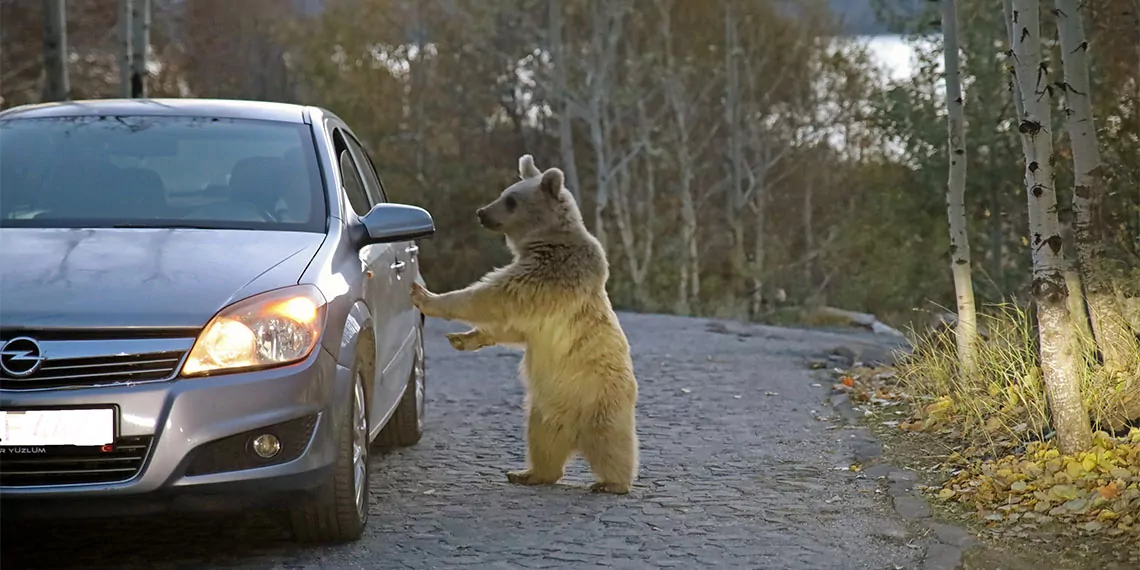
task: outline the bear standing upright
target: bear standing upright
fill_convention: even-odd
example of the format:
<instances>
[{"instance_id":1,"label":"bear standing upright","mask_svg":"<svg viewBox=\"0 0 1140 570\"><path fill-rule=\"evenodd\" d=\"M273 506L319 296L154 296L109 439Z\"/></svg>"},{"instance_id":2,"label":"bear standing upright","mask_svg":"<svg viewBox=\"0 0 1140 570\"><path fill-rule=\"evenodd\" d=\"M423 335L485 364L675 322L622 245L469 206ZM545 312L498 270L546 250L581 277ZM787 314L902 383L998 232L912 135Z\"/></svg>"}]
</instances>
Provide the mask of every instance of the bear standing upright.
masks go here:
<instances>
[{"instance_id":1,"label":"bear standing upright","mask_svg":"<svg viewBox=\"0 0 1140 570\"><path fill-rule=\"evenodd\" d=\"M634 419L638 389L628 343L605 290L609 272L605 252L596 238L588 232L572 194L564 187L564 173L556 167L540 172L529 154L519 158L520 181L505 189L496 200L476 211L482 226L503 235L514 256L513 263L493 271L466 288L436 295L415 284L412 301L425 315L469 323L474 329L447 336L457 350L470 351L499 344L526 348L520 369L526 391L528 469L507 473L509 482L527 485L553 484L562 478L565 464L575 451L587 460L596 479L591 491L627 494L638 471L638 441Z\"/></svg>"}]
</instances>

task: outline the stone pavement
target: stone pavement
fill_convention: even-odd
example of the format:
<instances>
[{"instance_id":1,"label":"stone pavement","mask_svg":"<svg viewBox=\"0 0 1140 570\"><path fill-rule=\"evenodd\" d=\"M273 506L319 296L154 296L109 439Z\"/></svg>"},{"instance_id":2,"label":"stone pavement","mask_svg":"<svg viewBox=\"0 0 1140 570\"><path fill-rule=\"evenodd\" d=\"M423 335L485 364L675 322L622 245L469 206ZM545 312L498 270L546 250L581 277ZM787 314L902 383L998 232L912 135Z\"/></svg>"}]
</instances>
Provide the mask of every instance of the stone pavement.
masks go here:
<instances>
[{"instance_id":1,"label":"stone pavement","mask_svg":"<svg viewBox=\"0 0 1140 570\"><path fill-rule=\"evenodd\" d=\"M372 521L365 537L359 543L334 547L300 547L289 542L287 532L270 517L258 515L221 519L87 521L6 525L0 537L3 570L96 569L198 570L210 568L265 570L440 568L506 569L537 568L915 569L923 568L928 547L933 558L946 558L945 543L892 510L888 482L846 469L857 456L876 446L859 429L841 421L827 402L827 381L808 370L807 362L836 346L873 342L869 335L750 326L665 316L621 314L632 345L640 387L638 415L642 462L639 483L627 497L588 493L591 477L583 461L574 459L562 484L553 488L508 485L504 472L524 465L522 391L516 375L520 353L498 348L463 354L450 349L442 333L460 329L455 323L428 322L428 414L425 437L417 446L374 458Z\"/></svg>"}]
</instances>

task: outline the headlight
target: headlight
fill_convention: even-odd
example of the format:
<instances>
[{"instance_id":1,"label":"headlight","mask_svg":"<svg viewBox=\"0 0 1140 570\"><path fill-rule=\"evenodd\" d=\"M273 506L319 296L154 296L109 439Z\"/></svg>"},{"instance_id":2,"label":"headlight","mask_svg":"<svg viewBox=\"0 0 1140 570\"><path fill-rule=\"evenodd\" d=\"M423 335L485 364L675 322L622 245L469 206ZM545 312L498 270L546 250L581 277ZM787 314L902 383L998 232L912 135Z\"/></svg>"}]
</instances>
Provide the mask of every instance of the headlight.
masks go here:
<instances>
[{"instance_id":1,"label":"headlight","mask_svg":"<svg viewBox=\"0 0 1140 570\"><path fill-rule=\"evenodd\" d=\"M299 285L271 291L242 300L220 311L200 333L182 369L181 376L197 376L220 372L266 368L293 363L307 358L316 345L324 325L326 301L318 289L311 285Z\"/></svg>"}]
</instances>

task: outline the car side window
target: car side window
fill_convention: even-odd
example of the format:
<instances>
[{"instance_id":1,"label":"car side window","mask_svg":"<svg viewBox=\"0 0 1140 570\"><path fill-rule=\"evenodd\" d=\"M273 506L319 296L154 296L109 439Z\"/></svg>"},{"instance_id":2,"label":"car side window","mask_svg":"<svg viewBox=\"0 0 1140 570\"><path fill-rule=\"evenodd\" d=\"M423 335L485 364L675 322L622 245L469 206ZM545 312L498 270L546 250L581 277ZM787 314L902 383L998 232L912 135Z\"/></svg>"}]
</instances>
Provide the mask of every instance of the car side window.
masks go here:
<instances>
[{"instance_id":1,"label":"car side window","mask_svg":"<svg viewBox=\"0 0 1140 570\"><path fill-rule=\"evenodd\" d=\"M386 203L387 199L381 183L370 158L367 153L356 139L350 135L346 135L345 139L351 152L363 175L363 182L369 196L374 203Z\"/></svg>"},{"instance_id":2,"label":"car side window","mask_svg":"<svg viewBox=\"0 0 1140 570\"><path fill-rule=\"evenodd\" d=\"M345 141L347 139L340 130L337 130L335 138L338 161L338 165L342 179L345 193L355 213L360 216L367 214L371 209L371 205L360 175L360 171Z\"/></svg>"}]
</instances>

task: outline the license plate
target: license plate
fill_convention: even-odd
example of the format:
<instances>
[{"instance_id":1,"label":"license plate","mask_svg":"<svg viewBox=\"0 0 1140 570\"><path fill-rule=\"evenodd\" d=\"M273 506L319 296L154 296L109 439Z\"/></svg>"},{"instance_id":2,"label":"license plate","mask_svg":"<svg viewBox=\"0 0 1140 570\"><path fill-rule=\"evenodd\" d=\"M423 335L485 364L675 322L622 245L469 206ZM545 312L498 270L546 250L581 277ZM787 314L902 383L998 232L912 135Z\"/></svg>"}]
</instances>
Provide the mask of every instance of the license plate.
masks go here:
<instances>
[{"instance_id":1,"label":"license plate","mask_svg":"<svg viewBox=\"0 0 1140 570\"><path fill-rule=\"evenodd\" d=\"M46 410L0 411L0 446L100 446L113 443L115 428L114 410L110 408L96 409Z\"/></svg>"}]
</instances>

